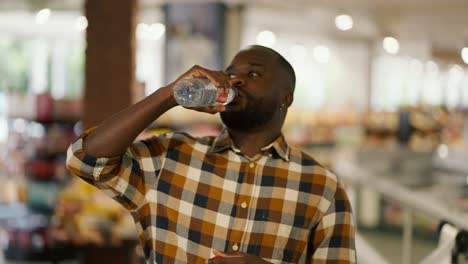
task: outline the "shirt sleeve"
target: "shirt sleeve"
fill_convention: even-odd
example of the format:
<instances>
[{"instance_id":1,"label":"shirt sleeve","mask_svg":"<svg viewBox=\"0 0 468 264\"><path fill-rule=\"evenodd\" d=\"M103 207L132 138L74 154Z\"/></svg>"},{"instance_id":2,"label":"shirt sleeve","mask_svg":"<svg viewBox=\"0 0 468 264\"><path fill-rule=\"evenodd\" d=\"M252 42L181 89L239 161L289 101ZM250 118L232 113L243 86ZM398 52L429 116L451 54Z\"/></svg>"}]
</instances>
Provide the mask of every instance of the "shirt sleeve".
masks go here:
<instances>
[{"instance_id":1,"label":"shirt sleeve","mask_svg":"<svg viewBox=\"0 0 468 264\"><path fill-rule=\"evenodd\" d=\"M145 140L135 142L129 147L123 155L111 157L94 157L89 155L84 152L83 142L87 135L93 131L93 128L85 132L74 142L69 147L67 153L67 166L70 171L84 180L98 188L129 210L133 210L139 207L146 202L145 197L147 188L146 184L156 178L161 168L162 158L165 148L162 142L155 137Z\"/></svg>"},{"instance_id":2,"label":"shirt sleeve","mask_svg":"<svg viewBox=\"0 0 468 264\"><path fill-rule=\"evenodd\" d=\"M309 244L310 248L309 253L309 263L319 264L324 263L338 263L342 264L347 263L356 263L355 240L355 231L352 216L350 203L346 193L342 186L339 183L330 206L321 219L311 232L309 240Z\"/></svg>"}]
</instances>

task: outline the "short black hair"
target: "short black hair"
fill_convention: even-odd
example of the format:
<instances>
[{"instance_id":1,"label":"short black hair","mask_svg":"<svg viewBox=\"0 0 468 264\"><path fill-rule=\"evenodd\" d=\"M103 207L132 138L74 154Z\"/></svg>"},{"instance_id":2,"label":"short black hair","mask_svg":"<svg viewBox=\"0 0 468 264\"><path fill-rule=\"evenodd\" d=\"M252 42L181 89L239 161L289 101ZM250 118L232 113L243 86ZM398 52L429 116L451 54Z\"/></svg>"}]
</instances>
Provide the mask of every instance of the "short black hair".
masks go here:
<instances>
[{"instance_id":1,"label":"short black hair","mask_svg":"<svg viewBox=\"0 0 468 264\"><path fill-rule=\"evenodd\" d=\"M246 48L248 49L260 49L265 50L272 53L276 56L277 61L282 68L285 72L287 76L288 80L287 80L291 90L291 93L294 93L296 81L296 77L294 69L290 63L278 52L271 48L260 45L251 45Z\"/></svg>"}]
</instances>

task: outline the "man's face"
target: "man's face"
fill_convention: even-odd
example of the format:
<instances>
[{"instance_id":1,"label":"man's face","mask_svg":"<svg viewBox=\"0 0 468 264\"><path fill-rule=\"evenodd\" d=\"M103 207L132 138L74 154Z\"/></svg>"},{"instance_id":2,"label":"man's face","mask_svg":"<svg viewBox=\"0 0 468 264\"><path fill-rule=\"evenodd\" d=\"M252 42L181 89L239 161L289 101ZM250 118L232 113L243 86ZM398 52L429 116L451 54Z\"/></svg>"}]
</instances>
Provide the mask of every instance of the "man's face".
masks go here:
<instances>
[{"instance_id":1,"label":"man's face","mask_svg":"<svg viewBox=\"0 0 468 264\"><path fill-rule=\"evenodd\" d=\"M238 94L232 103L226 106L226 111L221 113L221 119L228 128L240 131L250 131L258 129L267 129L276 122L281 122L279 110L281 102L281 91L279 78L280 74L277 69L276 56L267 51L253 48L248 50L242 51L237 54L226 71L231 80L232 86Z\"/></svg>"}]
</instances>

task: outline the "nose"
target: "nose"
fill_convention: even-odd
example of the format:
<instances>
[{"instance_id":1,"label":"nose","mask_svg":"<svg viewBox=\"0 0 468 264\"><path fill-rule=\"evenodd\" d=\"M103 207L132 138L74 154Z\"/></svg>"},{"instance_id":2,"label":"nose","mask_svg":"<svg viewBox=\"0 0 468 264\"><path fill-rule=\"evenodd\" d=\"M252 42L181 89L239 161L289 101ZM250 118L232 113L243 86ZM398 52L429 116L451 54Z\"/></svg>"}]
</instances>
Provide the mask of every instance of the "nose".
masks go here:
<instances>
[{"instance_id":1,"label":"nose","mask_svg":"<svg viewBox=\"0 0 468 264\"><path fill-rule=\"evenodd\" d=\"M230 79L230 80L232 87L237 87L235 88L241 87L245 85L245 83L244 79L237 75L233 75Z\"/></svg>"}]
</instances>

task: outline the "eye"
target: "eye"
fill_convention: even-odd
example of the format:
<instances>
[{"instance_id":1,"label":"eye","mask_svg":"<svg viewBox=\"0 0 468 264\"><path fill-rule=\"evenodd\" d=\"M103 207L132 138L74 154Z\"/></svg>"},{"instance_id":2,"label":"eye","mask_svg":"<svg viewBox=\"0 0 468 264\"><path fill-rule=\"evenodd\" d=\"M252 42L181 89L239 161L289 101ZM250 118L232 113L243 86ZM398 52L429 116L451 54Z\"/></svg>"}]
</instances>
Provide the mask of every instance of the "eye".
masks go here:
<instances>
[{"instance_id":1,"label":"eye","mask_svg":"<svg viewBox=\"0 0 468 264\"><path fill-rule=\"evenodd\" d=\"M228 74L228 78L231 79L238 77L234 74Z\"/></svg>"},{"instance_id":2,"label":"eye","mask_svg":"<svg viewBox=\"0 0 468 264\"><path fill-rule=\"evenodd\" d=\"M249 77L254 78L256 78L260 76L257 72L249 72Z\"/></svg>"}]
</instances>

